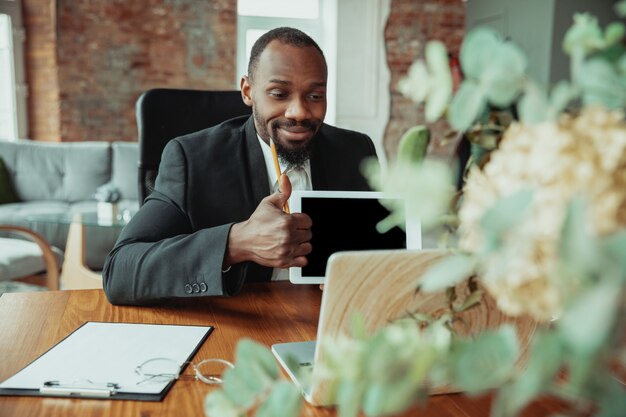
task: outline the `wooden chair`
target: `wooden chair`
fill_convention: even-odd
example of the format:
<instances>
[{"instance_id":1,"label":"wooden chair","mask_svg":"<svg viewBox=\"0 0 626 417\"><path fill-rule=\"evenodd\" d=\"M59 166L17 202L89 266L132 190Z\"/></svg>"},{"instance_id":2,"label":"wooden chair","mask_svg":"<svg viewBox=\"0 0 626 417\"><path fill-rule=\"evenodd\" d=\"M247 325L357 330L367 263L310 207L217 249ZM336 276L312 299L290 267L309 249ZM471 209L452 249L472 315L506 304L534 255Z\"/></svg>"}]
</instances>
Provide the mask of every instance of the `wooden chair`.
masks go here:
<instances>
[{"instance_id":1,"label":"wooden chair","mask_svg":"<svg viewBox=\"0 0 626 417\"><path fill-rule=\"evenodd\" d=\"M39 247L45 268L45 285L50 290L59 290L59 263L55 254L47 241L39 234L29 229L22 227L10 225L0 225L0 232L5 232L25 238L34 243ZM34 276L41 272L40 268L34 264L30 269L28 264L26 268L27 272L26 275L16 276L8 270L8 278L24 282L32 282ZM20 242L25 242L21 239L8 239L4 238L0 246L3 244L8 245ZM30 252L24 254L24 258L32 256ZM19 255L15 262L20 262ZM16 242L7 242L13 240ZM24 266L23 263L19 266Z\"/></svg>"}]
</instances>

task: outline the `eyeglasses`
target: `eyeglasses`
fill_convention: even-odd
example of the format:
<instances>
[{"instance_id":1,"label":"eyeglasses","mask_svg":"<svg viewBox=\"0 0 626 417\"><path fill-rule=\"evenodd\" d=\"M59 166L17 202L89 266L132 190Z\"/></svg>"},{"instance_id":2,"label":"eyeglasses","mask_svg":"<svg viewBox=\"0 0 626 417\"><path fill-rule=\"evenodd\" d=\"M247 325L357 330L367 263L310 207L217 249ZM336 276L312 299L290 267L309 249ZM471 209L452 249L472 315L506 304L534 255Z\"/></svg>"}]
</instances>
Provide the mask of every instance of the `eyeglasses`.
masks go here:
<instances>
[{"instance_id":1,"label":"eyeglasses","mask_svg":"<svg viewBox=\"0 0 626 417\"><path fill-rule=\"evenodd\" d=\"M173 380L186 379L190 378L201 381L207 384L221 384L223 381L223 374L229 369L234 368L233 364L227 360L215 358L204 359L196 364L192 362L186 362L180 363L170 358L159 357L147 360L135 368L135 373L143 379L136 384L151 383L159 383L168 382ZM180 374L186 365L191 365L194 375Z\"/></svg>"}]
</instances>

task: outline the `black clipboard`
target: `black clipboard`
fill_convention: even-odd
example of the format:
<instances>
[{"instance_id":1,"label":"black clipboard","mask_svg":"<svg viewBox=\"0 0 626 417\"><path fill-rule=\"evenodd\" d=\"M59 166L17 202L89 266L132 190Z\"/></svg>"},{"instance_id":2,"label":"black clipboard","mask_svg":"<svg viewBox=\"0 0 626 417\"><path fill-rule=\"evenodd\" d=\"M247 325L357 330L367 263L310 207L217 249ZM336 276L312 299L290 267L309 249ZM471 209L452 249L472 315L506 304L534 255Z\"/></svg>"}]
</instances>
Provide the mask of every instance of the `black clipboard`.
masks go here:
<instances>
[{"instance_id":1,"label":"black clipboard","mask_svg":"<svg viewBox=\"0 0 626 417\"><path fill-rule=\"evenodd\" d=\"M123 386L115 389L113 381L108 382L110 389L109 395L105 395L101 384L93 384L89 383L81 386L80 381L71 385L72 389L63 383L48 386L59 386L58 390L44 388L45 383L56 382L57 377L46 374L47 370L41 372L40 376L45 376L42 381L32 380L38 387L25 387L22 380L21 387L16 387L12 382L25 372L34 373L33 369L42 363L44 358L60 353L68 344L77 342L73 340L89 327L89 331L93 331L93 326L101 326L96 332L102 332L106 335L107 329L118 330L124 329L124 335L134 330L142 330L154 333L155 329L159 331L163 330L163 337L168 334L167 330L174 334L186 331L193 332L193 335L187 335L191 340L187 341L187 346L180 349L184 351L184 357L179 355L177 359L184 364L181 373L202 345L213 331L214 326L125 323L114 323L89 321L84 323L33 361L4 381L0 382L0 396L21 396L46 397L96 399L112 400L161 401L177 380L168 381L157 393L126 392ZM115 340L115 332L111 330L109 341L105 342L112 346L118 345L123 341ZM136 366L145 360L167 355L154 356L154 353L146 353L141 361L137 360ZM142 346L135 345L127 347L134 348L137 353ZM71 370L74 363L67 363L64 366ZM144 346L149 349L159 350L160 346L154 347ZM167 344L162 347L166 350ZM180 341L175 339L176 344ZM98 376L93 379L98 380Z\"/></svg>"}]
</instances>

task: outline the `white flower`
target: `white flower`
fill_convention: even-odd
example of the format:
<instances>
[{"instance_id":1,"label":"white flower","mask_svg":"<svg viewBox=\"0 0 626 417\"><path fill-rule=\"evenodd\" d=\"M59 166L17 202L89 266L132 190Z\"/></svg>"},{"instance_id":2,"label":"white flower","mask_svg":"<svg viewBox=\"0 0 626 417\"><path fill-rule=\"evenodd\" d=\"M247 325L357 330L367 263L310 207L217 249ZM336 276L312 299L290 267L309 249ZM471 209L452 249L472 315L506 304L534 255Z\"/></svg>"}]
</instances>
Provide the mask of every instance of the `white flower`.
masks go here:
<instances>
[{"instance_id":1,"label":"white flower","mask_svg":"<svg viewBox=\"0 0 626 417\"><path fill-rule=\"evenodd\" d=\"M564 288L568 287L567 277L558 274L558 244L567 206L575 196L584 195L589 206L588 221L589 232L597 236L606 235L626 226L626 126L623 113L598 107L588 107L576 117L564 116L558 121L533 125L513 124L505 134L499 148L491 154L491 158L483 170L473 169L469 174L459 215L460 248L478 254L484 243L480 223L486 211L499 199L525 189L532 189L534 193L529 215L505 235L502 248L483 258L479 267L482 280L503 311L513 315L528 314L540 320L548 320L563 308Z\"/></svg>"}]
</instances>

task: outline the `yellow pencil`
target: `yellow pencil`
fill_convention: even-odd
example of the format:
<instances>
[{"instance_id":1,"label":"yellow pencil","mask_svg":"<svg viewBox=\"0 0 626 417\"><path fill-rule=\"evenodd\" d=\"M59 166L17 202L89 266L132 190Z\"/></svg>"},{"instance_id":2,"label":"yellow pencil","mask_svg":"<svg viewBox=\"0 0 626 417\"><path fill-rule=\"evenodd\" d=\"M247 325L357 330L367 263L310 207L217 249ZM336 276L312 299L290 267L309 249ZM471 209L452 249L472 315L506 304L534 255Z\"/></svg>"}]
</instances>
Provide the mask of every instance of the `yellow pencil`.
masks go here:
<instances>
[{"instance_id":1,"label":"yellow pencil","mask_svg":"<svg viewBox=\"0 0 626 417\"><path fill-rule=\"evenodd\" d=\"M275 169L279 183L280 185L280 179L282 175L278 159L276 148L273 140L270 137L270 145L273 158L274 164ZM285 203L283 209L285 213L289 214L290 212L288 201L285 201Z\"/></svg>"}]
</instances>

